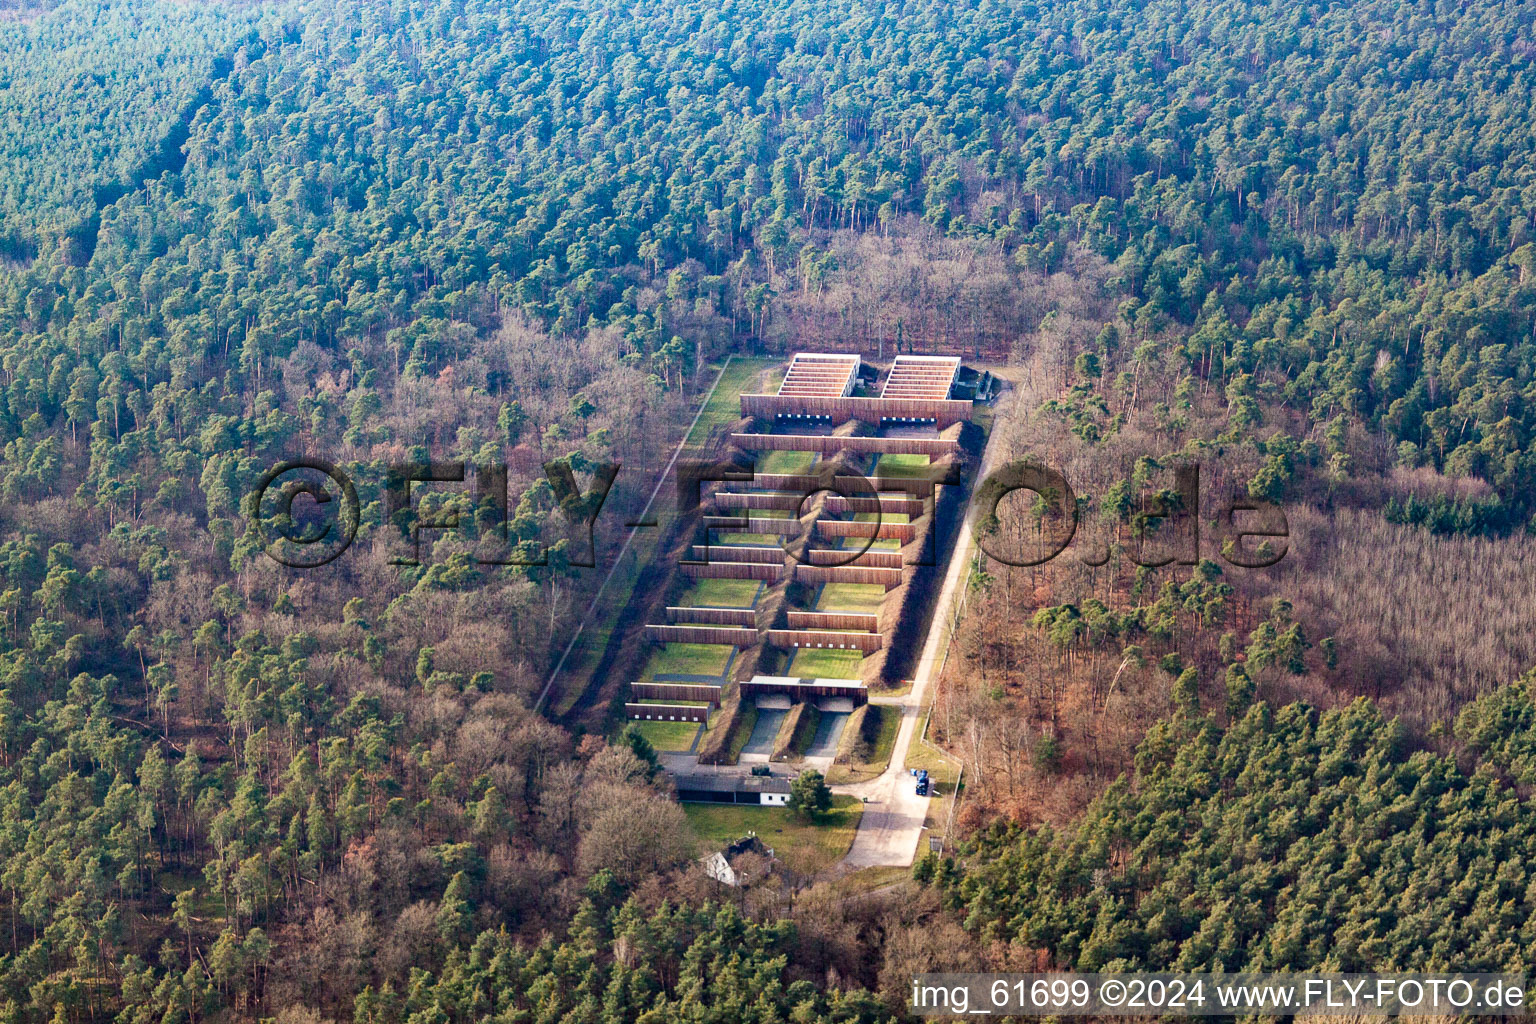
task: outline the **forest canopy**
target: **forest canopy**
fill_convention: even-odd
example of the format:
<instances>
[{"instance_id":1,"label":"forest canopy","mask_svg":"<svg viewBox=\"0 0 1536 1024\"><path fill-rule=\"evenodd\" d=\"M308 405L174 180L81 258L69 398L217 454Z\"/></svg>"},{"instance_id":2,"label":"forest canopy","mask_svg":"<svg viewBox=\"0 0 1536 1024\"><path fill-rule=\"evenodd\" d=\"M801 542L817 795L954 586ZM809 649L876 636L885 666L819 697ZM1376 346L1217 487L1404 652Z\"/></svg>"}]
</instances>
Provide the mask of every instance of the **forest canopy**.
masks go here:
<instances>
[{"instance_id":1,"label":"forest canopy","mask_svg":"<svg viewBox=\"0 0 1536 1024\"><path fill-rule=\"evenodd\" d=\"M1132 406L1156 392L1169 436L1195 395L1220 405L1229 442L1255 462L1249 489L1280 500L1307 466L1349 479L1352 430L1390 471L1450 483L1437 495L1395 494L1386 514L1406 529L1494 538L1529 528L1536 505L1536 228L1533 10L1504 3L1026 2L451 0L213 2L70 0L17 7L0 31L0 747L0 1016L17 1021L256 1019L294 1008L328 1019L397 1021L478 1015L856 1021L883 1019L878 959L839 955L822 936L666 892L693 856L654 762L532 707L596 575L574 572L567 549L541 567L480 566L461 536L442 536L418 566L391 566L382 536L384 467L394 462L458 459L513 467L512 543L542 541L559 503L539 464L625 463L613 506L642 501L722 357L832 336L853 347L910 346L1003 363L1050 338L1055 415L1088 447L1108 443L1126 423L1098 388ZM928 864L975 934L1084 964L1515 964L1524 950L1524 805L1523 688L1473 706L1458 733L1486 767L1405 746L1397 727L1369 704L1322 713L1255 702L1238 678L1231 716L1198 715L1198 685L1080 832L986 832L964 869ZM241 504L270 466L299 455L332 459L359 481L365 523L355 550L322 573L294 575L263 556ZM1148 591L1155 630L1222 608L1225 582L1207 578ZM1306 666L1302 628L1279 611L1258 614L1256 652ZM1058 603L1040 626L1070 640L1080 629ZM841 919L846 950L884 931ZM428 500L474 516L467 494L444 488Z\"/></svg>"}]
</instances>

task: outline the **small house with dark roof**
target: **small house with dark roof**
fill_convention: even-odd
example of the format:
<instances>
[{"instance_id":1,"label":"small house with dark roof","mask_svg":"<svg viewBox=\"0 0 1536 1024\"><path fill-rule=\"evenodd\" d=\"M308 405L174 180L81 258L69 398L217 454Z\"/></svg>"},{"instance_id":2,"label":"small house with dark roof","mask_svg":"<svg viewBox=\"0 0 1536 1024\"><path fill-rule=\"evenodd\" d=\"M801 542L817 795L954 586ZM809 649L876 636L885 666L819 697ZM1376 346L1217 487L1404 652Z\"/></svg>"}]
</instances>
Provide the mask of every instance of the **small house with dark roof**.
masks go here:
<instances>
[{"instance_id":1,"label":"small house with dark roof","mask_svg":"<svg viewBox=\"0 0 1536 1024\"><path fill-rule=\"evenodd\" d=\"M743 880L738 865L739 859L746 854L756 854L770 859L774 859L774 850L763 843L754 831L719 851L701 858L701 862L708 876L726 885L739 886Z\"/></svg>"}]
</instances>

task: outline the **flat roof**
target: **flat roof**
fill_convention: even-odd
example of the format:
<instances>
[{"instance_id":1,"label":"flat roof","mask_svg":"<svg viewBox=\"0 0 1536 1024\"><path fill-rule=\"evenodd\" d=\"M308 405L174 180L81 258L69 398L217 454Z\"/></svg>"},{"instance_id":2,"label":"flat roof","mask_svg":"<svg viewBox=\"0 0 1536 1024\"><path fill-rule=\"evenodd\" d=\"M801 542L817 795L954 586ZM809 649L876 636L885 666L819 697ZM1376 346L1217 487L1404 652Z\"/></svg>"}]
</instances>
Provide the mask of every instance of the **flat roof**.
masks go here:
<instances>
[{"instance_id":1,"label":"flat roof","mask_svg":"<svg viewBox=\"0 0 1536 1024\"><path fill-rule=\"evenodd\" d=\"M943 400L948 398L961 364L960 359L956 357L901 355L896 357L887 376L880 397L891 399Z\"/></svg>"},{"instance_id":2,"label":"flat roof","mask_svg":"<svg viewBox=\"0 0 1536 1024\"><path fill-rule=\"evenodd\" d=\"M859 355L801 352L794 356L778 391L779 395L789 397L842 397L850 391L862 361Z\"/></svg>"},{"instance_id":3,"label":"flat roof","mask_svg":"<svg viewBox=\"0 0 1536 1024\"><path fill-rule=\"evenodd\" d=\"M715 792L790 793L790 785L787 779L779 777L746 776L729 774L680 774L672 776L677 790Z\"/></svg>"},{"instance_id":4,"label":"flat roof","mask_svg":"<svg viewBox=\"0 0 1536 1024\"><path fill-rule=\"evenodd\" d=\"M787 687L827 687L854 690L863 690L867 687L860 680L828 678L810 678L762 675L754 675L749 682L750 684L769 685Z\"/></svg>"}]
</instances>

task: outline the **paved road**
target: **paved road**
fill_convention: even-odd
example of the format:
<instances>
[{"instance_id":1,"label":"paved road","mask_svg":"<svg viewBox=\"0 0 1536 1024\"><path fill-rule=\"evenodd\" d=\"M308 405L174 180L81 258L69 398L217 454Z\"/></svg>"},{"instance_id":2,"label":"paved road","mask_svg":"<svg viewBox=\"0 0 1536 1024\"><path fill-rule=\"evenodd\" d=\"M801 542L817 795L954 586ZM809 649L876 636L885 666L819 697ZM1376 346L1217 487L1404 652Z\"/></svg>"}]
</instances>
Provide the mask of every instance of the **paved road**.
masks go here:
<instances>
[{"instance_id":1,"label":"paved road","mask_svg":"<svg viewBox=\"0 0 1536 1024\"><path fill-rule=\"evenodd\" d=\"M881 776L863 783L832 787L835 792L864 797L866 802L855 839L843 863L852 868L911 865L916 855L930 799L915 794L915 781L906 768L907 754L914 740L934 675L942 662L948 636L943 626L952 616L954 603L961 591L974 546L972 528L975 507L968 505L935 609L930 629L909 693L899 698L872 698L872 702L901 706L902 717L888 768ZM976 480L980 482L991 469L992 444L999 431L993 428Z\"/></svg>"}]
</instances>

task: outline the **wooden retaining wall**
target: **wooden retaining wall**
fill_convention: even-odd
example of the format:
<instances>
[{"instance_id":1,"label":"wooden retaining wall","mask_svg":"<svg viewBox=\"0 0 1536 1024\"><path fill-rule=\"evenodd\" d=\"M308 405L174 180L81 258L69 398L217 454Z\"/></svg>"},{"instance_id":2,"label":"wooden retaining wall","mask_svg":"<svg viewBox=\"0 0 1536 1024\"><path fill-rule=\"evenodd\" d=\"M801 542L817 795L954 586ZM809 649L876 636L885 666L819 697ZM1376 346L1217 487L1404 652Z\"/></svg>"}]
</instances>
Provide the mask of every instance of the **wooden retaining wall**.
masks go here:
<instances>
[{"instance_id":1,"label":"wooden retaining wall","mask_svg":"<svg viewBox=\"0 0 1536 1024\"><path fill-rule=\"evenodd\" d=\"M794 579L807 583L823 583L832 582L878 584L890 588L901 585L904 570L880 567L858 566L819 566L801 563L794 566Z\"/></svg>"},{"instance_id":2,"label":"wooden retaining wall","mask_svg":"<svg viewBox=\"0 0 1536 1024\"><path fill-rule=\"evenodd\" d=\"M666 608L667 621L677 624L690 624L756 627L756 612L751 608L684 607L670 606Z\"/></svg>"},{"instance_id":3,"label":"wooden retaining wall","mask_svg":"<svg viewBox=\"0 0 1536 1024\"><path fill-rule=\"evenodd\" d=\"M712 562L706 563L684 563L680 567L685 574L693 578L713 578L776 581L782 577L784 570L783 564L765 564L730 562Z\"/></svg>"},{"instance_id":4,"label":"wooden retaining wall","mask_svg":"<svg viewBox=\"0 0 1536 1024\"><path fill-rule=\"evenodd\" d=\"M747 533L769 535L798 536L802 531L802 525L798 519L776 519L755 517L748 523L744 524L739 517L705 515L702 524L707 528L736 533Z\"/></svg>"},{"instance_id":5,"label":"wooden retaining wall","mask_svg":"<svg viewBox=\"0 0 1536 1024\"><path fill-rule=\"evenodd\" d=\"M882 635L878 633L838 631L782 630L766 630L766 639L770 645L782 647L826 648L839 649L856 649L867 653L879 650L883 645Z\"/></svg>"},{"instance_id":6,"label":"wooden retaining wall","mask_svg":"<svg viewBox=\"0 0 1536 1024\"><path fill-rule=\"evenodd\" d=\"M844 497L836 494L827 496L825 511L836 513L846 512L861 513L903 513L914 519L922 515L926 512L926 503L919 499L882 495L878 497Z\"/></svg>"},{"instance_id":7,"label":"wooden retaining wall","mask_svg":"<svg viewBox=\"0 0 1536 1024\"><path fill-rule=\"evenodd\" d=\"M860 553L857 547L850 549L812 549L805 560L813 565L842 565L873 566L899 569L904 565L901 551L877 550L867 550Z\"/></svg>"},{"instance_id":8,"label":"wooden retaining wall","mask_svg":"<svg viewBox=\"0 0 1536 1024\"><path fill-rule=\"evenodd\" d=\"M926 503L921 499L890 495L845 497L837 494L826 494L825 511L837 513L849 512L860 513L902 513L914 518L926 512ZM790 493L747 493L721 492L712 496L716 508L774 509L798 512L809 502L810 495Z\"/></svg>"},{"instance_id":9,"label":"wooden retaining wall","mask_svg":"<svg viewBox=\"0 0 1536 1024\"><path fill-rule=\"evenodd\" d=\"M700 562L725 562L779 564L783 562L787 552L781 547L755 547L711 544L713 545L694 545L691 550L691 559Z\"/></svg>"},{"instance_id":10,"label":"wooden retaining wall","mask_svg":"<svg viewBox=\"0 0 1536 1024\"><path fill-rule=\"evenodd\" d=\"M766 451L780 450L813 452L821 454L834 454L844 450L857 453L900 454L925 454L935 458L962 450L958 440L946 438L883 437L744 433L731 433L730 443L745 450Z\"/></svg>"},{"instance_id":11,"label":"wooden retaining wall","mask_svg":"<svg viewBox=\"0 0 1536 1024\"><path fill-rule=\"evenodd\" d=\"M799 474L757 474L750 483L754 489L788 491L804 495L827 489L852 497L872 497L881 492L897 491L906 496L922 498L931 494L934 482L922 477L870 475L835 475L829 480L815 475Z\"/></svg>"},{"instance_id":12,"label":"wooden retaining wall","mask_svg":"<svg viewBox=\"0 0 1536 1024\"><path fill-rule=\"evenodd\" d=\"M817 535L828 538L852 537L881 539L894 538L905 544L916 538L916 525L911 522L901 523L882 520L878 522L835 520L815 520Z\"/></svg>"},{"instance_id":13,"label":"wooden retaining wall","mask_svg":"<svg viewBox=\"0 0 1536 1024\"><path fill-rule=\"evenodd\" d=\"M687 705L625 703L626 715L633 720L675 721L705 723L708 719L710 708Z\"/></svg>"},{"instance_id":14,"label":"wooden retaining wall","mask_svg":"<svg viewBox=\"0 0 1536 1024\"><path fill-rule=\"evenodd\" d=\"M712 496L716 508L769 509L786 510L798 512L803 504L809 504L809 496L789 493L779 494L771 494L720 492Z\"/></svg>"},{"instance_id":15,"label":"wooden retaining wall","mask_svg":"<svg viewBox=\"0 0 1536 1024\"><path fill-rule=\"evenodd\" d=\"M740 628L727 626L650 624L645 627L646 638L659 642L673 642L729 645L741 647L751 646L759 640L756 628Z\"/></svg>"},{"instance_id":16,"label":"wooden retaining wall","mask_svg":"<svg viewBox=\"0 0 1536 1024\"><path fill-rule=\"evenodd\" d=\"M664 682L635 682L631 684L630 696L634 701L649 700L676 701L704 701L717 706L721 700L722 687L717 685L695 684Z\"/></svg>"},{"instance_id":17,"label":"wooden retaining wall","mask_svg":"<svg viewBox=\"0 0 1536 1024\"><path fill-rule=\"evenodd\" d=\"M933 421L940 429L971 418L972 402L967 400L830 396L789 396L754 394L742 394L739 399L743 416L766 417L810 417L827 418L839 423L851 420L878 423L884 420Z\"/></svg>"},{"instance_id":18,"label":"wooden retaining wall","mask_svg":"<svg viewBox=\"0 0 1536 1024\"><path fill-rule=\"evenodd\" d=\"M878 633L878 615L871 613L803 611L792 610L787 612L787 623L790 629L811 630L865 630Z\"/></svg>"}]
</instances>

